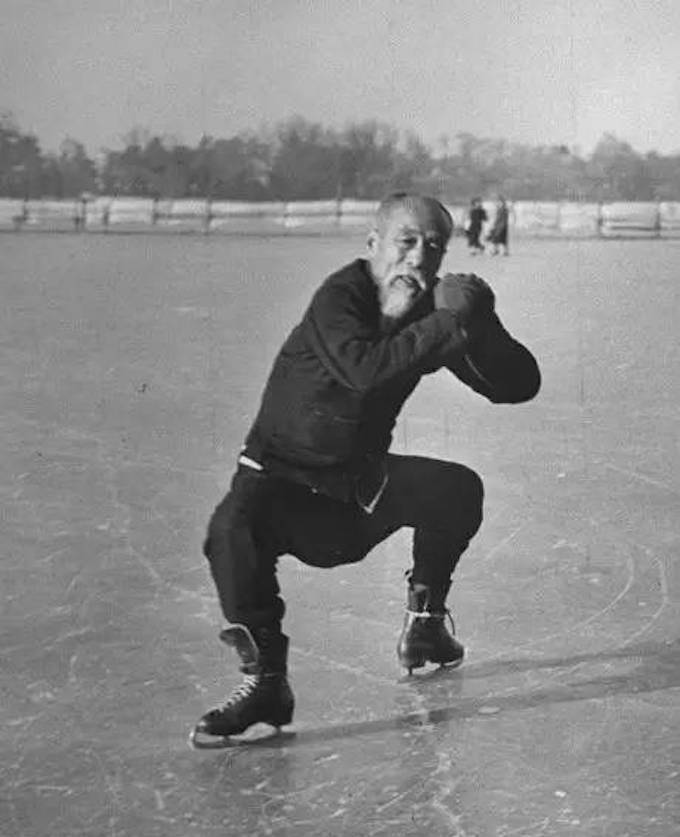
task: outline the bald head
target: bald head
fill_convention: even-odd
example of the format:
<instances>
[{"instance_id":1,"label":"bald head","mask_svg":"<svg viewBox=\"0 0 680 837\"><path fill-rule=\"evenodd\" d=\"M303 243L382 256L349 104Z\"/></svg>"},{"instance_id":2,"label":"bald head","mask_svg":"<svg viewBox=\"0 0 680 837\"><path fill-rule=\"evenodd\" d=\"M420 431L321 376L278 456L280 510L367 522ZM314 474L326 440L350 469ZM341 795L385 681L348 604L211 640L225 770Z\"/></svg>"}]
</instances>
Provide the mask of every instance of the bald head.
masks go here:
<instances>
[{"instance_id":1,"label":"bald head","mask_svg":"<svg viewBox=\"0 0 680 837\"><path fill-rule=\"evenodd\" d=\"M381 201L376 211L374 225L378 233L382 234L392 218L395 211L404 210L431 226L434 225L445 242L449 241L453 231L453 221L451 215L442 203L432 197L405 192L397 192L389 195Z\"/></svg>"}]
</instances>

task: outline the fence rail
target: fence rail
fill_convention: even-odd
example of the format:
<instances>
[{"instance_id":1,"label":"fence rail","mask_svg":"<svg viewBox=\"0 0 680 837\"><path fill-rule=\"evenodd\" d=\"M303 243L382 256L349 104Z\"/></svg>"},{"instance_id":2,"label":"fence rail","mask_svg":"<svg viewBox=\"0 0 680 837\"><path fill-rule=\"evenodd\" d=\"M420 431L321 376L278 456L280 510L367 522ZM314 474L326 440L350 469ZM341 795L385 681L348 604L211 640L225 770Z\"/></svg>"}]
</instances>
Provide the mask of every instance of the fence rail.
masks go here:
<instances>
[{"instance_id":1,"label":"fence rail","mask_svg":"<svg viewBox=\"0 0 680 837\"><path fill-rule=\"evenodd\" d=\"M212 201L200 199L163 200L123 197L96 197L85 200L46 200L24 201L0 198L0 230L31 231L78 231L101 232L172 231L213 233L272 233L361 231L369 226L377 202L351 199L322 201L274 202ZM628 202L594 203L518 201L511 205L510 224L512 233L528 236L586 237L619 237L634 236L661 237L680 236L680 202ZM449 209L458 232L462 231L467 212L466 206L450 205ZM493 220L494 204L484 204L489 218Z\"/></svg>"}]
</instances>

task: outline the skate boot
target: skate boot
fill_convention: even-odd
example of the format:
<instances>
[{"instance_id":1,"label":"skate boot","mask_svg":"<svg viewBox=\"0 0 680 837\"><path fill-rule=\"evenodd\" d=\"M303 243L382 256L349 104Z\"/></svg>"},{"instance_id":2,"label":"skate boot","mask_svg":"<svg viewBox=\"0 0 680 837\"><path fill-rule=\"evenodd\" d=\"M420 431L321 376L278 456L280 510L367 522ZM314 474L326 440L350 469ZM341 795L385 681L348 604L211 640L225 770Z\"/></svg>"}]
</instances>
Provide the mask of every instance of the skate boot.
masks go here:
<instances>
[{"instance_id":1,"label":"skate boot","mask_svg":"<svg viewBox=\"0 0 680 837\"><path fill-rule=\"evenodd\" d=\"M291 722L294 708L294 697L287 679L287 663L288 637L276 630L261 628L252 633L244 625L233 625L220 631L220 639L228 645L234 647L241 661L240 670L245 676L241 684L234 689L223 704L210 710L199 720L190 737L190 743L196 748L222 746L220 741L207 741L201 736L211 736L221 739L242 733L251 726L261 722L269 724L277 729Z\"/></svg>"},{"instance_id":2,"label":"skate boot","mask_svg":"<svg viewBox=\"0 0 680 837\"><path fill-rule=\"evenodd\" d=\"M413 668L421 668L428 662L455 667L461 664L464 656L464 648L455 637L455 626L449 611L444 605L450 586L450 582L443 587L436 588L413 582L408 576L408 586L407 609L402 630L398 641L397 652L400 663L411 675ZM451 633L446 623L447 617L450 624Z\"/></svg>"}]
</instances>

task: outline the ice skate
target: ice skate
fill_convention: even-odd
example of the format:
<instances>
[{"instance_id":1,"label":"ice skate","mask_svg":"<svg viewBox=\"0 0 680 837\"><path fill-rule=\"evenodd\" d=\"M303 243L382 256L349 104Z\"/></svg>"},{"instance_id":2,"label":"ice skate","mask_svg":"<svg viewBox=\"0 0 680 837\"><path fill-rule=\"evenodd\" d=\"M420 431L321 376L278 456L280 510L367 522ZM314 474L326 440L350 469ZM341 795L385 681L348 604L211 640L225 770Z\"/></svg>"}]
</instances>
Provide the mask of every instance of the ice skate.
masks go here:
<instances>
[{"instance_id":1,"label":"ice skate","mask_svg":"<svg viewBox=\"0 0 680 837\"><path fill-rule=\"evenodd\" d=\"M288 638L280 632L268 629L257 630L252 633L244 625L234 625L221 630L220 639L228 645L234 647L241 661L240 671L245 675L242 683L236 687L222 704L208 711L197 723L190 736L190 744L197 749L223 746L228 737L241 734L256 723L266 723L278 729L292 721L294 707L294 697L287 679L287 660Z\"/></svg>"},{"instance_id":2,"label":"ice skate","mask_svg":"<svg viewBox=\"0 0 680 837\"><path fill-rule=\"evenodd\" d=\"M408 586L407 609L402 630L398 641L397 652L400 663L411 674L414 668L422 668L428 662L455 667L462 663L465 649L455 637L455 626L449 611L444 604L450 584L442 589L431 588L422 584L414 584L409 577ZM450 633L447 624L447 619L450 624Z\"/></svg>"}]
</instances>

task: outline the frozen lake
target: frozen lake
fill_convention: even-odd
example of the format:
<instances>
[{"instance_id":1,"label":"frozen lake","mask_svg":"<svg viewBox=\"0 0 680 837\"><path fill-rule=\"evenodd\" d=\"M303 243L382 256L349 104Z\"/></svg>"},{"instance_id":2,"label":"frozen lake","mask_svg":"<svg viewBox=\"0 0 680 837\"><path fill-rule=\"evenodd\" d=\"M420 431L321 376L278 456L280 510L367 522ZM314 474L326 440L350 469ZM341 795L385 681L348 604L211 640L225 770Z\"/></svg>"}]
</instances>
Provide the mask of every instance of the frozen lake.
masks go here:
<instances>
[{"instance_id":1,"label":"frozen lake","mask_svg":"<svg viewBox=\"0 0 680 837\"><path fill-rule=\"evenodd\" d=\"M473 258L454 240L445 267L481 273L494 287L502 320L540 359L545 383L536 401L518 407L492 406L443 373L431 377L418 388L398 426L394 449L459 460L478 470L486 484L486 522L457 570L450 602L468 657L462 668L403 677L394 650L404 608L403 572L408 566L408 536L401 532L358 565L323 572L284 558L281 571L297 706L295 723L281 736L221 751L190 751L186 735L196 719L237 682L236 659L216 640L221 617L200 546L209 514L223 494L275 351L322 277L363 251L361 238L30 235L0 236L3 455L0 464L2 500L0 770L0 834L7 837L177 837L219 835L349 835L666 837L680 829L680 336L680 241L518 241L510 258Z\"/></svg>"}]
</instances>

